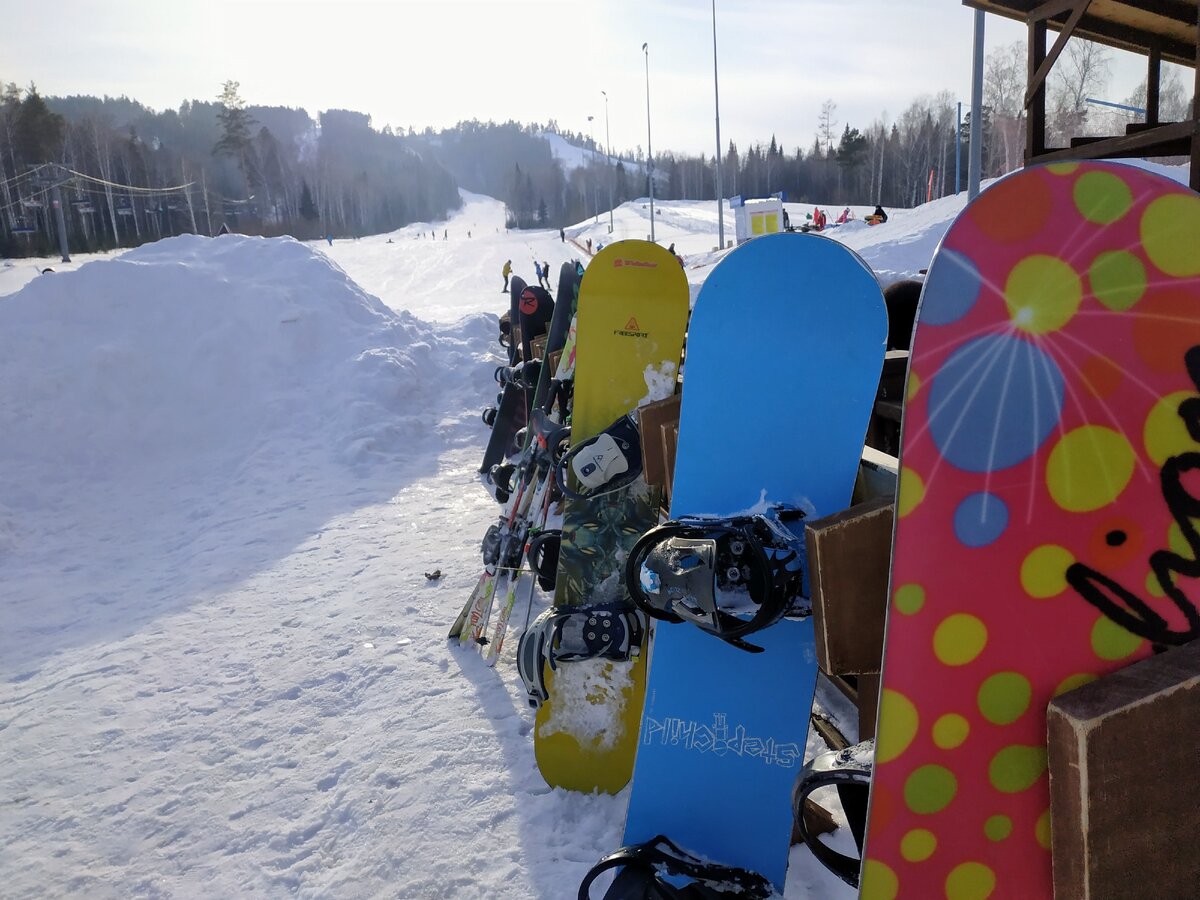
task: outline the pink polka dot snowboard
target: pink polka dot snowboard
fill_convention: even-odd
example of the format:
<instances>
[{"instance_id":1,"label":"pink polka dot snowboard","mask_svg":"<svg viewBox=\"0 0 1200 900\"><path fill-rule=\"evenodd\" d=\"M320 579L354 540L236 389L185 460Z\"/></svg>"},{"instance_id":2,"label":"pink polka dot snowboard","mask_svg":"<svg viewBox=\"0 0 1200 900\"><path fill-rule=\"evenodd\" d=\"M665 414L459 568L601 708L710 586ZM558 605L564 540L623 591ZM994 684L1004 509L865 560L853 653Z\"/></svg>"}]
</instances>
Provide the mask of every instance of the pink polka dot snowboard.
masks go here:
<instances>
[{"instance_id":1,"label":"pink polka dot snowboard","mask_svg":"<svg viewBox=\"0 0 1200 900\"><path fill-rule=\"evenodd\" d=\"M861 895L864 900L1052 897L1045 708L1054 696L1157 651L1200 636L1200 386L1200 196L1172 181L1133 166L1087 162L1029 168L994 184L958 217L939 248L924 288L908 382L882 696Z\"/></svg>"}]
</instances>

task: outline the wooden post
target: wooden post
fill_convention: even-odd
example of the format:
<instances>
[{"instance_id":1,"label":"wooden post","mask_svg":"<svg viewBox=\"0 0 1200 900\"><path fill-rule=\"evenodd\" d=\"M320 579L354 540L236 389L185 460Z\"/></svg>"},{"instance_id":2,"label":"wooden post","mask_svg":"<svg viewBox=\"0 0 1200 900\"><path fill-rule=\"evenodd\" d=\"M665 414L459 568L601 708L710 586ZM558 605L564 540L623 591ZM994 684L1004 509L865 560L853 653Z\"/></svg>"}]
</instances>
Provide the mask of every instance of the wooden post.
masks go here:
<instances>
[{"instance_id":1,"label":"wooden post","mask_svg":"<svg viewBox=\"0 0 1200 900\"><path fill-rule=\"evenodd\" d=\"M1194 898L1200 882L1200 854L1195 853L1196 804L1200 789L1200 768L1197 764L1197 737L1200 733L1200 640L1139 662L1068 692L1051 701L1047 712L1054 897L1075 900L1138 900L1145 898Z\"/></svg>"},{"instance_id":2,"label":"wooden post","mask_svg":"<svg viewBox=\"0 0 1200 900\"><path fill-rule=\"evenodd\" d=\"M1030 97L1027 112L1027 135L1025 161L1027 165L1046 149L1046 92L1044 79L1036 88ZM1046 56L1046 39L1047 29L1045 21L1029 21L1028 28L1028 75L1029 87L1033 89L1035 77Z\"/></svg>"},{"instance_id":3,"label":"wooden post","mask_svg":"<svg viewBox=\"0 0 1200 900\"><path fill-rule=\"evenodd\" d=\"M1160 89L1161 67L1161 49L1157 46L1151 46L1148 50L1148 61L1146 107L1146 125L1158 124L1160 120Z\"/></svg>"}]
</instances>

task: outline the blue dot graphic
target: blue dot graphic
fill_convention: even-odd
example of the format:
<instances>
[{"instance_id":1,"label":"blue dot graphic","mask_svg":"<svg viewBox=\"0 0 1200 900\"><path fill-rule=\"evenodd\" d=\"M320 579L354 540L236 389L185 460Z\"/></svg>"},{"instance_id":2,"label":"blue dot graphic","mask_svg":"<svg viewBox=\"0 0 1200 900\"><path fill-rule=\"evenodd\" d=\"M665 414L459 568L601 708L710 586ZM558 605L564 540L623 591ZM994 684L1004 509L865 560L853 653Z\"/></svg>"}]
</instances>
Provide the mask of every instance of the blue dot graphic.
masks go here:
<instances>
[{"instance_id":1,"label":"blue dot graphic","mask_svg":"<svg viewBox=\"0 0 1200 900\"><path fill-rule=\"evenodd\" d=\"M1009 516L1006 504L997 496L989 493L980 492L972 494L962 501L955 511L953 522L955 534L959 541L966 546L975 548L989 545L1002 535L1007 527Z\"/></svg>"},{"instance_id":2,"label":"blue dot graphic","mask_svg":"<svg viewBox=\"0 0 1200 900\"><path fill-rule=\"evenodd\" d=\"M997 471L1024 461L1034 454L1059 423L1064 400L1064 378L1058 366L1051 357L1031 342L1010 335L990 335L971 341L954 352L933 377L928 402L930 433L942 456L961 470L976 472Z\"/></svg>"},{"instance_id":3,"label":"blue dot graphic","mask_svg":"<svg viewBox=\"0 0 1200 900\"><path fill-rule=\"evenodd\" d=\"M982 285L982 280L977 268L970 258L956 251L941 249L927 275L919 317L922 324L944 325L956 322L970 312L979 296Z\"/></svg>"}]
</instances>

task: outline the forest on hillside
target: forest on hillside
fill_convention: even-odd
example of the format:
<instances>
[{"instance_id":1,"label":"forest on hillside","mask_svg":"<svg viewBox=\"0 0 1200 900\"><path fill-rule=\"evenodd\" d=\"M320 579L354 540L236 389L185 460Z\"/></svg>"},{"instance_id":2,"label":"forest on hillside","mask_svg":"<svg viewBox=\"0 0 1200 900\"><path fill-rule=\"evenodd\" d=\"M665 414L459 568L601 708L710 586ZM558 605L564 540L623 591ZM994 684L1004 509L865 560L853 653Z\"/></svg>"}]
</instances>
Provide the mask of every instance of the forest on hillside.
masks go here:
<instances>
[{"instance_id":1,"label":"forest on hillside","mask_svg":"<svg viewBox=\"0 0 1200 900\"><path fill-rule=\"evenodd\" d=\"M0 94L0 256L48 253L59 246L54 204L60 202L70 250L83 251L130 246L184 232L214 235L221 229L259 235L356 236L393 230L411 222L439 220L461 203L454 178L433 159L423 158L401 136L372 128L369 115L345 110L326 110L314 121L305 110L247 105L239 95L237 82L228 82L215 102L186 101L176 110L156 112L131 99L87 96L41 97L34 86L24 91L8 83Z\"/></svg>"},{"instance_id":2,"label":"forest on hillside","mask_svg":"<svg viewBox=\"0 0 1200 900\"><path fill-rule=\"evenodd\" d=\"M6 84L0 92L0 255L46 254L58 246L53 204L60 201L70 249L87 250L133 245L183 231L214 235L221 228L251 234L342 237L386 232L410 223L440 220L460 205L459 187L504 200L511 228L561 227L648 193L651 170L656 198L715 200L717 176L716 158L661 151L649 162L641 147L608 155L587 136L562 130L555 124L465 121L443 130L378 130L364 113L327 109L314 119L303 109L248 105L230 80L214 101L186 101L176 110L156 112L127 97L41 97L35 88ZM762 197L781 192L792 202L910 207L965 187L971 121L948 92L916 98L891 121L885 113L869 124L840 122L832 97L821 108L811 146L786 149L773 137L742 147L730 140L720 163L724 196ZM1137 114L1088 104L1107 90L1112 54L1098 45L1072 39L1052 73L1048 93L1047 134L1051 146L1064 146L1073 135L1121 133ZM993 49L985 61L981 148L984 178L1005 174L1023 164L1026 62L1023 43ZM1165 68L1159 106L1163 122L1186 118L1191 100L1176 67ZM581 166L567 166L552 154L548 131L589 152ZM1123 101L1135 108L1145 104L1145 84Z\"/></svg>"}]
</instances>

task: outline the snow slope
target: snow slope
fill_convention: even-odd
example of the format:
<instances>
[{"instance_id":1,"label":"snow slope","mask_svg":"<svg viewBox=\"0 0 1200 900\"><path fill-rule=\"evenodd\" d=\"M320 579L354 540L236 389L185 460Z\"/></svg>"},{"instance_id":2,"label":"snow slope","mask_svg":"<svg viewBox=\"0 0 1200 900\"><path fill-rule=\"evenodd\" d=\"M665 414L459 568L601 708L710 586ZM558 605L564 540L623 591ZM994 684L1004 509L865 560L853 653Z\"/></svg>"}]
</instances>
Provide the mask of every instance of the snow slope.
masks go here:
<instances>
[{"instance_id":1,"label":"snow slope","mask_svg":"<svg viewBox=\"0 0 1200 900\"><path fill-rule=\"evenodd\" d=\"M586 869L619 843L626 798L551 792L535 770L527 709L512 665L513 639L495 671L445 643L445 631L480 572L478 541L498 510L474 475L487 434L477 414L493 395L501 264L533 282L532 258L547 260L553 272L588 239L608 241L607 216L569 228L567 244L553 231L505 233L499 202L470 194L451 222L415 224L390 235L307 245L288 239L178 237L101 259L81 257L47 275L25 259L0 270L0 815L0 897L382 896L408 898L560 898L572 896ZM963 197L895 213L887 226L835 230L888 280L923 269ZM684 253L694 292L715 263L715 204L661 203L656 236ZM795 848L786 897L840 898L854 894ZM633 202L613 212L619 236L648 233L647 209Z\"/></svg>"}]
</instances>

